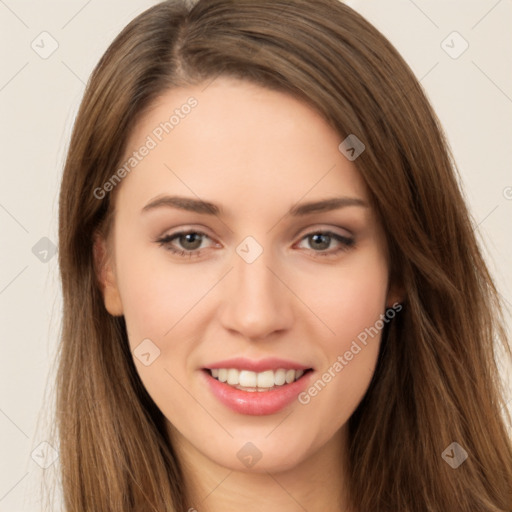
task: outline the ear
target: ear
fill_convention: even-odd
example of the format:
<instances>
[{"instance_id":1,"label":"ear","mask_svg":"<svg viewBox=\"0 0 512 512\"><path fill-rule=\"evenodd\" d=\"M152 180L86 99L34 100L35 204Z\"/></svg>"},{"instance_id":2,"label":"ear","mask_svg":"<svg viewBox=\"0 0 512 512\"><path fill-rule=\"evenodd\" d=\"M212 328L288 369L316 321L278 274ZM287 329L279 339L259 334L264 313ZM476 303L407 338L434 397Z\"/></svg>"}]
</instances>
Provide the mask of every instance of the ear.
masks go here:
<instances>
[{"instance_id":1,"label":"ear","mask_svg":"<svg viewBox=\"0 0 512 512\"><path fill-rule=\"evenodd\" d=\"M121 299L117 285L117 281L113 264L113 257L108 247L108 244L103 235L96 233L93 238L93 253L96 277L103 296L105 307L112 316L123 316L123 309Z\"/></svg>"},{"instance_id":2,"label":"ear","mask_svg":"<svg viewBox=\"0 0 512 512\"><path fill-rule=\"evenodd\" d=\"M391 308L395 304L400 304L404 302L406 294L403 286L395 283L390 285L388 291L386 302L386 308Z\"/></svg>"}]
</instances>

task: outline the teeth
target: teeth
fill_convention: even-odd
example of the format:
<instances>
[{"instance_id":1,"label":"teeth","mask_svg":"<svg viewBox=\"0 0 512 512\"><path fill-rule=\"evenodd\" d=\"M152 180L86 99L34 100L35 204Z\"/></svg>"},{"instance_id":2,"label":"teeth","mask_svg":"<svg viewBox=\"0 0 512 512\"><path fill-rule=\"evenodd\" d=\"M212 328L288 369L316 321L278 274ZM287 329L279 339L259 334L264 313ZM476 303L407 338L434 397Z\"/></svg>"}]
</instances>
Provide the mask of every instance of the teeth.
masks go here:
<instances>
[{"instance_id":1,"label":"teeth","mask_svg":"<svg viewBox=\"0 0 512 512\"><path fill-rule=\"evenodd\" d=\"M283 369L279 369L275 371L269 370L257 373L252 371L244 370L240 370L232 368L226 369L215 369L209 370L212 376L221 382L225 382L230 385L235 387L248 388L247 391L256 391L256 388L269 389L275 386L281 386L285 384L289 384L300 378L304 374L304 370Z\"/></svg>"},{"instance_id":2,"label":"teeth","mask_svg":"<svg viewBox=\"0 0 512 512\"><path fill-rule=\"evenodd\" d=\"M239 372L239 378L237 383L235 384L240 384L241 386L248 387L257 387L258 383L258 377L256 373L251 371L243 370ZM238 370L233 370L236 371Z\"/></svg>"},{"instance_id":3,"label":"teeth","mask_svg":"<svg viewBox=\"0 0 512 512\"><path fill-rule=\"evenodd\" d=\"M276 385L281 385L285 384L286 380L286 370L282 369L280 369L275 372L274 379Z\"/></svg>"},{"instance_id":4,"label":"teeth","mask_svg":"<svg viewBox=\"0 0 512 512\"><path fill-rule=\"evenodd\" d=\"M227 372L227 383L230 385L238 385L239 383L239 371L235 369L228 369Z\"/></svg>"}]
</instances>

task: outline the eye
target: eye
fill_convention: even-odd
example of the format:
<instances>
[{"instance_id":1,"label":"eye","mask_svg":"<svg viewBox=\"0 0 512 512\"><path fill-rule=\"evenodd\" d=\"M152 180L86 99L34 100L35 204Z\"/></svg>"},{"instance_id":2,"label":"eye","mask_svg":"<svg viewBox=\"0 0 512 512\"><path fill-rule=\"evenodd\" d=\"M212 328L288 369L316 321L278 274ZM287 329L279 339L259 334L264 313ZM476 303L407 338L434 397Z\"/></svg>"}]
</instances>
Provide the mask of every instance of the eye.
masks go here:
<instances>
[{"instance_id":1,"label":"eye","mask_svg":"<svg viewBox=\"0 0 512 512\"><path fill-rule=\"evenodd\" d=\"M179 256L188 258L200 256L205 248L201 247L204 239L211 239L208 235L203 232L194 230L189 230L166 235L156 240L156 242L170 252ZM334 256L343 251L347 251L356 244L353 238L345 236L329 231L315 231L304 236L300 242L307 240L315 257L325 257ZM331 245L334 240L338 245L337 249L326 251Z\"/></svg>"},{"instance_id":2,"label":"eye","mask_svg":"<svg viewBox=\"0 0 512 512\"><path fill-rule=\"evenodd\" d=\"M301 241L307 240L311 248L313 247L314 256L325 257L334 256L343 251L346 251L355 245L355 241L354 238L349 237L338 234L331 231L318 231L316 232L312 232L303 237ZM338 243L338 249L327 251L324 250L330 247L333 240Z\"/></svg>"},{"instance_id":3,"label":"eye","mask_svg":"<svg viewBox=\"0 0 512 512\"><path fill-rule=\"evenodd\" d=\"M184 257L195 257L203 253L203 248L201 248L202 242L204 238L211 238L203 232L191 230L192 231L183 231L172 234L166 235L156 240L160 245L174 254ZM182 250L171 243L176 240L183 248Z\"/></svg>"}]
</instances>

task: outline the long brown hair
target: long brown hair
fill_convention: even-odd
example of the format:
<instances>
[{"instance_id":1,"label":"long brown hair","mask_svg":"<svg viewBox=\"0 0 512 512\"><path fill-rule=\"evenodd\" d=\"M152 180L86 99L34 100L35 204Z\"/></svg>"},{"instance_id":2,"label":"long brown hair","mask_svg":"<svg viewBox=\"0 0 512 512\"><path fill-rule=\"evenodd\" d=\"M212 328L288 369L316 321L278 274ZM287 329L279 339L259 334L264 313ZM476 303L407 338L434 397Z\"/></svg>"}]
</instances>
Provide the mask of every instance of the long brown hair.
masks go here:
<instances>
[{"instance_id":1,"label":"long brown hair","mask_svg":"<svg viewBox=\"0 0 512 512\"><path fill-rule=\"evenodd\" d=\"M355 11L336 0L175 0L162 2L136 17L116 38L101 59L88 82L72 134L60 191L59 256L63 297L63 320L57 384L57 419L64 500L66 511L186 511L185 487L180 466L165 432L165 418L144 389L132 360L123 318L110 316L104 306L93 259L93 238L100 228L107 232L114 209L113 193L100 199L94 194L117 170L132 128L156 98L170 88L210 82L220 75L233 76L292 94L313 106L339 134L340 142L354 133L367 147L355 163L365 181L386 234L391 253L390 279L405 290L403 309L384 332L377 367L367 393L349 421L349 496L352 508L362 511L422 512L429 511L512 511L512 445L506 422L511 424L495 359L499 342L511 356L502 318L499 297L478 246L459 183L458 172L439 122L414 74L389 41ZM468 459L455 470L441 455L455 441L467 451Z\"/></svg>"}]
</instances>

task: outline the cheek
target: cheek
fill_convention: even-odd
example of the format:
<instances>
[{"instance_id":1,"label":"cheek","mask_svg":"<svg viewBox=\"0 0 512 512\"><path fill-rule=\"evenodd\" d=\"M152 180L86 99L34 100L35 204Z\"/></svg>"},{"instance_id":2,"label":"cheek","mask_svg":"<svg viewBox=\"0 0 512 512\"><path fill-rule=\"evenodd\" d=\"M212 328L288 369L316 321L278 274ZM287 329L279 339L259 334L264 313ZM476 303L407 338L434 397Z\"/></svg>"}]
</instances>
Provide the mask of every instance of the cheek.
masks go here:
<instances>
[{"instance_id":1,"label":"cheek","mask_svg":"<svg viewBox=\"0 0 512 512\"><path fill-rule=\"evenodd\" d=\"M164 257L153 258L154 251L136 245L135 240L132 246L133 250L117 253L116 264L128 338L135 366L144 386L158 406L168 417L186 416L190 398L184 391L180 383L185 382L184 373L189 354L194 345L192 338L195 330L190 328L198 317L201 296L208 290L209 279L191 270L184 271L182 267L170 264Z\"/></svg>"},{"instance_id":2,"label":"cheek","mask_svg":"<svg viewBox=\"0 0 512 512\"><path fill-rule=\"evenodd\" d=\"M118 284L131 345L133 346L139 339L148 338L163 341L165 335L186 315L187 321L191 321L189 315L194 315L194 307L208 290L211 281L208 271L199 273L190 265L178 265L170 261L163 249L143 246L138 239L130 243L124 242L125 246L131 247L130 251L117 251L116 265L118 272Z\"/></svg>"},{"instance_id":3,"label":"cheek","mask_svg":"<svg viewBox=\"0 0 512 512\"><path fill-rule=\"evenodd\" d=\"M172 294L168 294L168 298L162 294L165 289L165 281L158 274L157 269L148 264L142 252L133 251L117 259L117 263L119 282L119 289L123 306L124 315L132 349L139 339L146 338L157 338L162 335L164 311L172 311L173 304L167 303Z\"/></svg>"},{"instance_id":4,"label":"cheek","mask_svg":"<svg viewBox=\"0 0 512 512\"><path fill-rule=\"evenodd\" d=\"M386 302L388 279L388 266L378 250L366 253L359 253L358 258L345 266L341 266L327 278L321 274L316 276L316 293L310 295L315 311L331 332L324 327L316 332L316 339L322 351L322 365L318 368L317 377L299 400L315 417L319 425L329 425L329 433L333 432L349 418L363 397L371 381L377 361L383 327L387 323L382 321Z\"/></svg>"},{"instance_id":5,"label":"cheek","mask_svg":"<svg viewBox=\"0 0 512 512\"><path fill-rule=\"evenodd\" d=\"M301 281L301 287L298 291L306 304L316 315L323 325L322 330L315 327L318 340L318 332L322 333L323 344L327 353L332 354L347 350L352 341L376 323L384 312L386 302L388 282L388 270L386 262L379 251L375 249L355 253L345 260L338 266L320 268L309 276ZM315 326L321 325L318 321Z\"/></svg>"},{"instance_id":6,"label":"cheek","mask_svg":"<svg viewBox=\"0 0 512 512\"><path fill-rule=\"evenodd\" d=\"M360 272L354 272L343 281L343 288L340 293L340 299L337 305L337 319L334 330L343 335L344 340L356 338L368 328L374 325L384 311L387 291L387 270L377 264L373 267L362 268Z\"/></svg>"}]
</instances>

